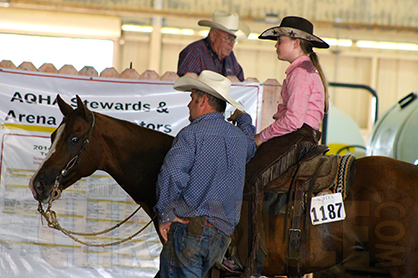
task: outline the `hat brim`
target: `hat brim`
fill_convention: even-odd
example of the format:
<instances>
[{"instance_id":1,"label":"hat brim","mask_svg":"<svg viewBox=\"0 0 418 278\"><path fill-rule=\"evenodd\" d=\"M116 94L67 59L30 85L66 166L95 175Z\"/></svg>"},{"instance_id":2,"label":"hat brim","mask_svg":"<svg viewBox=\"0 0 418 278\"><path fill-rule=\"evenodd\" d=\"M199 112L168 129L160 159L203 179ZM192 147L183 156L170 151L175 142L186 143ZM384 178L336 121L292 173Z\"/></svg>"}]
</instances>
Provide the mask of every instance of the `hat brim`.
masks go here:
<instances>
[{"instance_id":1,"label":"hat brim","mask_svg":"<svg viewBox=\"0 0 418 278\"><path fill-rule=\"evenodd\" d=\"M259 35L258 39L278 41L276 40L280 36L287 36L293 38L297 38L306 40L312 43L313 46L319 48L329 48L329 45L323 40L317 36L308 33L294 28L288 27L284 27L276 26L268 29L264 31Z\"/></svg>"},{"instance_id":2,"label":"hat brim","mask_svg":"<svg viewBox=\"0 0 418 278\"><path fill-rule=\"evenodd\" d=\"M240 104L233 99L227 96L223 96L216 91L216 90L204 83L198 79L192 77L184 76L183 76L176 81L173 87L176 90L186 92L191 92L193 89L197 89L207 93L215 97L225 101L236 108L237 109L241 111L244 111L244 109L241 104Z\"/></svg>"},{"instance_id":3,"label":"hat brim","mask_svg":"<svg viewBox=\"0 0 418 278\"><path fill-rule=\"evenodd\" d=\"M241 39L247 39L249 35L250 31L250 29L248 25L243 22L239 21L239 29L235 30L232 30L227 28L223 25L209 20L200 20L198 23L199 26L203 26L212 28L220 30L228 33Z\"/></svg>"}]
</instances>

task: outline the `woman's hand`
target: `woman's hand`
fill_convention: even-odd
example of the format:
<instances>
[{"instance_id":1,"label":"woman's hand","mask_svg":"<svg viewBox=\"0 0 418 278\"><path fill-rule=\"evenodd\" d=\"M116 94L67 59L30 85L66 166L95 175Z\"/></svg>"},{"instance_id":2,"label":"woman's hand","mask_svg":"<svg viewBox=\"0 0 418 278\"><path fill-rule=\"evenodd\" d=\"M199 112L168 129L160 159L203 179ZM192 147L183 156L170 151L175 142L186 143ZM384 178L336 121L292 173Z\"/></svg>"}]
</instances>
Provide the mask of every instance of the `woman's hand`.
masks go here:
<instances>
[{"instance_id":1,"label":"woman's hand","mask_svg":"<svg viewBox=\"0 0 418 278\"><path fill-rule=\"evenodd\" d=\"M257 134L254 136L254 140L256 144L257 148L263 143L261 140L260 136L261 135Z\"/></svg>"}]
</instances>

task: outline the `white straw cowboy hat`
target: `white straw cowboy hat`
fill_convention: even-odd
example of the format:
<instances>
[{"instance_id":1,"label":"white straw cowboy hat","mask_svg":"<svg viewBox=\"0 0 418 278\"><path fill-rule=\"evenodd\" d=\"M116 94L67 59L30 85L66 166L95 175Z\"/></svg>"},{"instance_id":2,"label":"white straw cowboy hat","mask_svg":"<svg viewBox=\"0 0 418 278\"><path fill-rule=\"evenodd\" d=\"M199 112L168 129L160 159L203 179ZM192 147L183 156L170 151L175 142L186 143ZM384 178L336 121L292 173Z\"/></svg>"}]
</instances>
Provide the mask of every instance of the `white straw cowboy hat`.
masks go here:
<instances>
[{"instance_id":1,"label":"white straw cowboy hat","mask_svg":"<svg viewBox=\"0 0 418 278\"><path fill-rule=\"evenodd\" d=\"M280 26L271 27L260 34L258 38L261 39L272 40L276 40L280 36L287 36L293 38L297 38L306 40L312 43L313 46L319 48L329 48L328 44L320 38L313 34L313 24L309 21L303 18L294 16L289 16L283 18Z\"/></svg>"},{"instance_id":2,"label":"white straw cowboy hat","mask_svg":"<svg viewBox=\"0 0 418 278\"><path fill-rule=\"evenodd\" d=\"M203 70L197 79L192 77L184 76L180 78L176 81L173 88L179 91L190 92L194 89L202 91L222 100L223 100L230 104L240 111L244 111L244 109L241 104L240 104L233 99L228 96L230 90L231 82L229 79L215 72L208 70Z\"/></svg>"},{"instance_id":3,"label":"white straw cowboy hat","mask_svg":"<svg viewBox=\"0 0 418 278\"><path fill-rule=\"evenodd\" d=\"M224 31L232 35L243 39L247 38L250 32L250 28L244 22L240 22L238 14L225 11L215 11L212 16L212 20L200 20L198 23L199 26L205 26Z\"/></svg>"}]
</instances>

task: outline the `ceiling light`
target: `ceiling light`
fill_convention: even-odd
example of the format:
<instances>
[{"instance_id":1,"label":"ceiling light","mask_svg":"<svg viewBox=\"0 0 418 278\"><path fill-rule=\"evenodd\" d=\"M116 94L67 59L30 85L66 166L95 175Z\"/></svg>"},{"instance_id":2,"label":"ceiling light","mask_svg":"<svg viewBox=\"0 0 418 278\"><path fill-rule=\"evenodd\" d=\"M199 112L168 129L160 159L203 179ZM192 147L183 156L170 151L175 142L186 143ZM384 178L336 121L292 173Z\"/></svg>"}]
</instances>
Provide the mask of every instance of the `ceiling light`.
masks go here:
<instances>
[{"instance_id":1,"label":"ceiling light","mask_svg":"<svg viewBox=\"0 0 418 278\"><path fill-rule=\"evenodd\" d=\"M322 39L331 46L336 46L351 47L353 43L352 40L348 39L343 39L327 38Z\"/></svg>"},{"instance_id":2,"label":"ceiling light","mask_svg":"<svg viewBox=\"0 0 418 278\"><path fill-rule=\"evenodd\" d=\"M255 33L250 33L248 37L249 40L258 40L258 37L259 35Z\"/></svg>"},{"instance_id":3,"label":"ceiling light","mask_svg":"<svg viewBox=\"0 0 418 278\"><path fill-rule=\"evenodd\" d=\"M366 48L384 49L399 50L403 50L418 51L418 46L417 44L409 43L402 43L388 42L368 41L364 40L360 40L356 42L357 47Z\"/></svg>"},{"instance_id":4,"label":"ceiling light","mask_svg":"<svg viewBox=\"0 0 418 278\"><path fill-rule=\"evenodd\" d=\"M122 27L122 31L138 32L151 33L153 31L153 27L151 26L146 26L131 24L123 24Z\"/></svg>"},{"instance_id":5,"label":"ceiling light","mask_svg":"<svg viewBox=\"0 0 418 278\"><path fill-rule=\"evenodd\" d=\"M208 35L209 31L205 30L203 31L199 31L199 35L205 37Z\"/></svg>"},{"instance_id":6,"label":"ceiling light","mask_svg":"<svg viewBox=\"0 0 418 278\"><path fill-rule=\"evenodd\" d=\"M173 28L165 27L161 29L161 33L166 34L186 35L194 35L194 30L192 29L185 29Z\"/></svg>"}]
</instances>

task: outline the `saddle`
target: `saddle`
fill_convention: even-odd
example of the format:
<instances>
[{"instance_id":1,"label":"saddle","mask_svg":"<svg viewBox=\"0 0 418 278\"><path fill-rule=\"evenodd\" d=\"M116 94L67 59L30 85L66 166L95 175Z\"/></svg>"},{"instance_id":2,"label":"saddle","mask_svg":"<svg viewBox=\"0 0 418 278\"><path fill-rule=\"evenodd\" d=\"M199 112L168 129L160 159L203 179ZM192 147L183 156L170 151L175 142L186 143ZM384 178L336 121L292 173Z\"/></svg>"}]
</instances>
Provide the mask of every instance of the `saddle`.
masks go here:
<instances>
[{"instance_id":1,"label":"saddle","mask_svg":"<svg viewBox=\"0 0 418 278\"><path fill-rule=\"evenodd\" d=\"M307 235L309 227L308 223L309 213L305 213L306 208L310 207L311 197L322 192L335 193L340 191L345 199L346 187L348 183L347 179L348 173L355 158L352 156L324 155L330 148L325 145L318 145L309 150L297 163L291 166L281 174L263 185L262 191L266 192L281 193L288 194L288 202L286 214L286 218L290 217L290 227L287 227L287 220L285 223L283 235L288 238L288 249L286 253L286 261L287 273L289 277L300 277L300 245L302 234ZM255 256L254 251L258 249L259 243L256 236L255 238L249 258L249 265L253 268ZM305 232L301 231L302 223L305 222ZM256 225L256 220L253 218L253 224Z\"/></svg>"},{"instance_id":2,"label":"saddle","mask_svg":"<svg viewBox=\"0 0 418 278\"><path fill-rule=\"evenodd\" d=\"M318 192L329 188L334 182L338 169L338 164L339 156L323 156L329 149L329 147L325 145L318 145L313 148L296 163L290 167L282 174L278 177L272 180L263 187L264 191L281 193L285 193L289 192L293 180L296 179L304 182L302 190L305 192L309 190L310 182L314 177L313 192Z\"/></svg>"},{"instance_id":3,"label":"saddle","mask_svg":"<svg viewBox=\"0 0 418 278\"><path fill-rule=\"evenodd\" d=\"M290 204L287 208L286 217L290 217L290 226L288 230L285 223L283 236L287 234L289 240L286 255L286 265L288 277L301 277L300 268L300 246L302 234L307 235L309 228L309 212L303 216L305 209L310 207L311 199L315 192L320 193L326 191L329 193L339 192L343 194L343 198L345 198L347 174L355 158L350 155L346 156L332 155L327 156L323 154L329 150L328 146L320 145L311 150L296 164L292 166L277 178L266 184L263 191L272 191L276 192L289 193L289 197ZM304 234L301 230L303 220L305 224Z\"/></svg>"}]
</instances>

